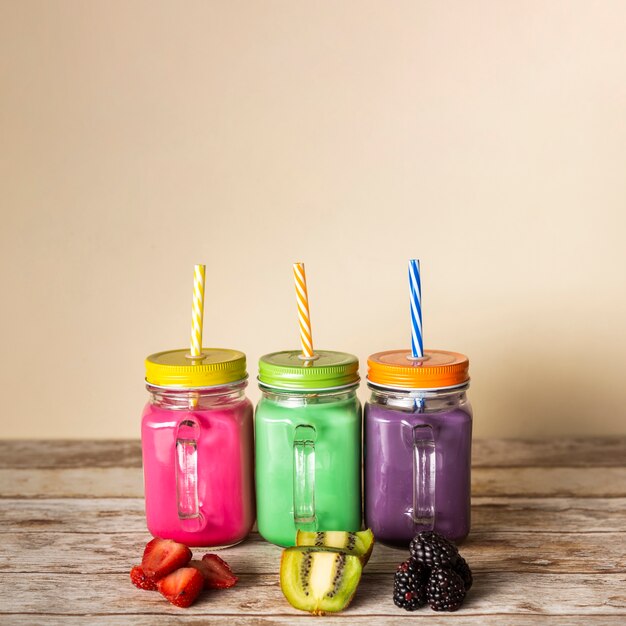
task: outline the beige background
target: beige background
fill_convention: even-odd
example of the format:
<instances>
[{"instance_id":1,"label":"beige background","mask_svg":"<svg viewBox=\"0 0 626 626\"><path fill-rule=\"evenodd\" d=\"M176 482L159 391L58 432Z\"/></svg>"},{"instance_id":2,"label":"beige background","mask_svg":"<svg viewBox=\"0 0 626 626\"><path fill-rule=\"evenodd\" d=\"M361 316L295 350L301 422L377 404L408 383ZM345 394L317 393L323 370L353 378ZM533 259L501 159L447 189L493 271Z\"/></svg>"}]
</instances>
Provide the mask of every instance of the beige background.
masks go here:
<instances>
[{"instance_id":1,"label":"beige background","mask_svg":"<svg viewBox=\"0 0 626 626\"><path fill-rule=\"evenodd\" d=\"M626 184L626 3L621 1L296 2L0 1L0 224L2 437L135 437L144 400L143 359L150 352L187 345L193 262L207 263L206 344L240 348L248 353L252 378L260 353L298 347L291 261L306 261L316 346L354 352L364 361L370 352L409 345L406 261L414 255L422 259L426 346L463 351L470 356L477 436L596 435L626 433L624 243Z\"/></svg>"}]
</instances>

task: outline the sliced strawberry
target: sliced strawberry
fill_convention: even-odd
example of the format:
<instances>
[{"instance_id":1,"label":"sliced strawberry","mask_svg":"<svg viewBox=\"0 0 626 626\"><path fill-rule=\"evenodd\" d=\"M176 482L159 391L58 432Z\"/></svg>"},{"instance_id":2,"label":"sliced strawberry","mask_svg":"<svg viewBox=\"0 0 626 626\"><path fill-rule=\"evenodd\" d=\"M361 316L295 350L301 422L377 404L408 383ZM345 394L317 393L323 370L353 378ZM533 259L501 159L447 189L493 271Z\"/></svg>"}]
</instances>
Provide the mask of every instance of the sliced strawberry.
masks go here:
<instances>
[{"instance_id":1,"label":"sliced strawberry","mask_svg":"<svg viewBox=\"0 0 626 626\"><path fill-rule=\"evenodd\" d=\"M188 563L192 556L191 550L186 546L171 540L155 538L146 545L144 552L141 566L146 575L156 581Z\"/></svg>"},{"instance_id":2,"label":"sliced strawberry","mask_svg":"<svg viewBox=\"0 0 626 626\"><path fill-rule=\"evenodd\" d=\"M131 582L137 587L144 590L148 590L153 591L157 589L156 582L151 578L146 575L141 566L135 566L131 569L130 576Z\"/></svg>"},{"instance_id":3,"label":"sliced strawberry","mask_svg":"<svg viewBox=\"0 0 626 626\"><path fill-rule=\"evenodd\" d=\"M210 575L210 571L207 565L203 561L199 560L192 560L188 563L188 567L193 567L197 569L201 573L205 579Z\"/></svg>"},{"instance_id":4,"label":"sliced strawberry","mask_svg":"<svg viewBox=\"0 0 626 626\"><path fill-rule=\"evenodd\" d=\"M194 561L193 566L198 568L201 572L205 580L205 586L208 588L219 589L232 587L237 583L238 579L233 573L230 567L225 561L215 554L205 554L201 561Z\"/></svg>"},{"instance_id":5,"label":"sliced strawberry","mask_svg":"<svg viewBox=\"0 0 626 626\"><path fill-rule=\"evenodd\" d=\"M205 588L209 589L212 588L216 588L216 586L211 583L212 578L214 578L212 571L210 567L205 561L199 560L191 560L188 565L189 567L193 567L197 569L202 575L204 579L205 583Z\"/></svg>"},{"instance_id":6,"label":"sliced strawberry","mask_svg":"<svg viewBox=\"0 0 626 626\"><path fill-rule=\"evenodd\" d=\"M169 574L157 582L158 591L173 604L180 607L188 607L193 603L200 593L204 586L204 579L199 570L193 567L182 567Z\"/></svg>"}]
</instances>

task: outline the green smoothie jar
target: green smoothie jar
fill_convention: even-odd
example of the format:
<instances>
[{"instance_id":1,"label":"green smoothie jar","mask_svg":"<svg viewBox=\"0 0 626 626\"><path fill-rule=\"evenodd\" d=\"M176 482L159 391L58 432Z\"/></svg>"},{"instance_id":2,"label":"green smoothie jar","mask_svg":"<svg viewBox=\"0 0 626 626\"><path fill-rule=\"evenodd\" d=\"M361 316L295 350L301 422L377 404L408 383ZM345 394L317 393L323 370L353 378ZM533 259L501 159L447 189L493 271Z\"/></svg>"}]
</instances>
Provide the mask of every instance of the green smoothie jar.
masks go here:
<instances>
[{"instance_id":1,"label":"green smoothie jar","mask_svg":"<svg viewBox=\"0 0 626 626\"><path fill-rule=\"evenodd\" d=\"M361 527L361 439L362 426L361 407L356 395L359 379L357 358L347 353L317 350L315 359L304 360L298 351L284 351L264 355L259 362L259 386L263 394L256 409L255 421L257 522L259 533L269 542L283 546L294 546L297 530L318 531L358 531Z\"/></svg>"}]
</instances>

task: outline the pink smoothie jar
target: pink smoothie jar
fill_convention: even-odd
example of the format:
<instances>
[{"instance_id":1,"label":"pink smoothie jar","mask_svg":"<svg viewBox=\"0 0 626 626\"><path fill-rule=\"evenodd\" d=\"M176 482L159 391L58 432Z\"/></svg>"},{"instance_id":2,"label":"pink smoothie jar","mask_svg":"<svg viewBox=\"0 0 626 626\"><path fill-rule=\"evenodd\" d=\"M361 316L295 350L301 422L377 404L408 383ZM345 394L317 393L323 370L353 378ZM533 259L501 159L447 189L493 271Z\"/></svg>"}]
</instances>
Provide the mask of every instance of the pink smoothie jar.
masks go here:
<instances>
[{"instance_id":1,"label":"pink smoothie jar","mask_svg":"<svg viewBox=\"0 0 626 626\"><path fill-rule=\"evenodd\" d=\"M250 531L255 521L253 462L253 407L244 394L247 383L246 358L243 353L233 350L204 347L199 357L190 357L187 350L173 350L150 355L146 360L146 380L149 399L142 416L142 445L147 526L153 536L172 539L190 546L225 547L241 542Z\"/></svg>"}]
</instances>

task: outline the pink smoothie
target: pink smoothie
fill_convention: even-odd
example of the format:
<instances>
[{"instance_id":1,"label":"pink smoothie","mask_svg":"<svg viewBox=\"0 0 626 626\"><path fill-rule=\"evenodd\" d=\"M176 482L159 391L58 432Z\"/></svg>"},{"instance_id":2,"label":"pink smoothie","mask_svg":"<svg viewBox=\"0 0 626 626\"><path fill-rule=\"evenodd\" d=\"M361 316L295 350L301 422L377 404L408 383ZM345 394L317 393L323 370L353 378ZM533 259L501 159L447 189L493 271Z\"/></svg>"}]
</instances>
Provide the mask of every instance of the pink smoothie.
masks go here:
<instances>
[{"instance_id":1,"label":"pink smoothie","mask_svg":"<svg viewBox=\"0 0 626 626\"><path fill-rule=\"evenodd\" d=\"M253 484L253 406L244 396L237 400L201 410L164 408L156 403L146 404L142 419L142 439L147 526L152 535L172 539L190 546L222 547L237 543L244 539L251 529L255 519Z\"/></svg>"}]
</instances>

